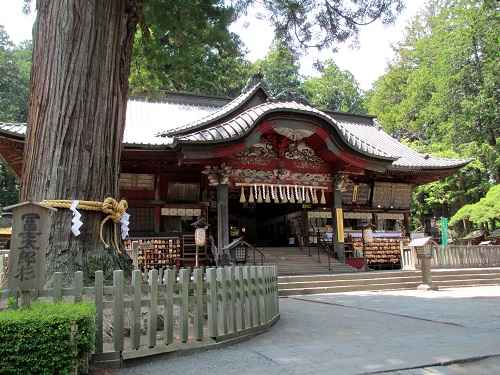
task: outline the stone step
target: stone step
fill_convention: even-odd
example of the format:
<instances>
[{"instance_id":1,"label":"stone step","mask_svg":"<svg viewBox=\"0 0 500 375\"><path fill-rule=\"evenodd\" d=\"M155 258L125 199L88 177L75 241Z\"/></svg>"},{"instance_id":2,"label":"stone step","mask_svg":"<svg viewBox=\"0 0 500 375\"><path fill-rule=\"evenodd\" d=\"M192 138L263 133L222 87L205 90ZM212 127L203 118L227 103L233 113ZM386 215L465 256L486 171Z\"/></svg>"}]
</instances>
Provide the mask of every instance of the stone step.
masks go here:
<instances>
[{"instance_id":1,"label":"stone step","mask_svg":"<svg viewBox=\"0 0 500 375\"><path fill-rule=\"evenodd\" d=\"M406 276L408 277L413 276L421 277L421 270L411 271L401 271L395 270L393 271L378 271L360 272L352 274L331 275L325 274L310 275L280 276L279 279L282 283L302 280L307 281L322 280L328 277L338 280L344 280L378 278L382 277L387 278ZM500 273L500 268L481 268L477 269L433 269L431 272L432 278L440 279L440 277L456 276L468 278L468 275L482 275L480 277L494 277L491 275L496 275Z\"/></svg>"},{"instance_id":2,"label":"stone step","mask_svg":"<svg viewBox=\"0 0 500 375\"><path fill-rule=\"evenodd\" d=\"M381 272L365 272L353 274L321 275L281 276L278 277L278 287L280 296L346 292L351 291L384 290L413 289L422 284L421 271L383 271ZM486 285L500 285L500 268L474 269L432 270L431 275L432 279L432 283L441 288L463 286Z\"/></svg>"},{"instance_id":3,"label":"stone step","mask_svg":"<svg viewBox=\"0 0 500 375\"><path fill-rule=\"evenodd\" d=\"M332 258L325 252L322 249L319 254L319 263L318 260L318 253L317 248L311 248L311 251L307 248L291 247L269 247L263 248L259 247L258 250L262 252L264 257L263 265L274 265L278 266L278 275L328 274L351 273L357 272L358 270L348 265L343 264ZM253 255L250 251L249 255L253 262ZM256 255L256 261L258 264L260 257Z\"/></svg>"}]
</instances>

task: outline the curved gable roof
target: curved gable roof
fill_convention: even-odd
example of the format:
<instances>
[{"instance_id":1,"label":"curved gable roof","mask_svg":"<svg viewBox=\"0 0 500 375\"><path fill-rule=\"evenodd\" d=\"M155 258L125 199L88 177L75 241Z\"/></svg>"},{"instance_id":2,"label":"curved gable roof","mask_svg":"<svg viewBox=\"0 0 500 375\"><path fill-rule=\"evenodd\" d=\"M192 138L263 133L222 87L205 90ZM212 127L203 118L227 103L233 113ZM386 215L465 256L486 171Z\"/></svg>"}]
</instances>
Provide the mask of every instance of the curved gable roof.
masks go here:
<instances>
[{"instance_id":1,"label":"curved gable roof","mask_svg":"<svg viewBox=\"0 0 500 375\"><path fill-rule=\"evenodd\" d=\"M224 119L238 111L238 109L247 109L244 107L249 107L248 103L252 97L258 97L262 94L260 102L264 102L270 95L266 87L262 82L258 82L248 90L227 104L204 117L191 123L158 133L157 136L164 137L188 134L198 131L203 128Z\"/></svg>"},{"instance_id":2,"label":"curved gable roof","mask_svg":"<svg viewBox=\"0 0 500 375\"><path fill-rule=\"evenodd\" d=\"M399 158L388 152L373 144L368 143L344 126L338 126L334 119L325 113L313 107L301 103L291 102L267 102L251 108L239 115L224 123L220 124L184 135L175 136L171 147L174 147L180 143L192 143L221 142L238 139L251 131L257 124L261 120L268 114L283 112L294 112L298 114L308 114L319 118L330 124L345 140L358 151L367 155L384 158L393 159Z\"/></svg>"},{"instance_id":3,"label":"curved gable roof","mask_svg":"<svg viewBox=\"0 0 500 375\"><path fill-rule=\"evenodd\" d=\"M301 103L291 102L267 102L251 108L224 123L214 125L203 129L172 137L171 147L181 144L210 144L237 140L250 133L255 126L267 115L284 111L315 116L327 122L342 138L348 144L356 151L368 156L393 161L389 168L400 169L436 169L459 168L468 164L472 159L452 159L431 157L417 152L399 142L383 131L380 126L363 122L355 122L345 119L337 120L328 114L313 107Z\"/></svg>"}]
</instances>

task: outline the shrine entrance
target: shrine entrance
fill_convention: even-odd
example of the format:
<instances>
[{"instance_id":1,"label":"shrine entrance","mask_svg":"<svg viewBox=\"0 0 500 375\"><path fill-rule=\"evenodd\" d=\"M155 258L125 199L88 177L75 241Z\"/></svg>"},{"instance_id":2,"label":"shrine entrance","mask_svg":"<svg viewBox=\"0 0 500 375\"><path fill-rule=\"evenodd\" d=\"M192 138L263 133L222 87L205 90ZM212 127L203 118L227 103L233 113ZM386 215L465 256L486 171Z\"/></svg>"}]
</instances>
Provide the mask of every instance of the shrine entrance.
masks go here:
<instances>
[{"instance_id":1,"label":"shrine entrance","mask_svg":"<svg viewBox=\"0 0 500 375\"><path fill-rule=\"evenodd\" d=\"M286 203L277 205L273 204L260 203L248 204L243 204L238 201L230 200L229 209L229 221L231 234L231 238L236 238L242 235L247 241L259 246L268 246L272 247L277 246L281 247L286 246L296 246L298 242L298 237L304 234L303 216L308 214L299 204Z\"/></svg>"},{"instance_id":2,"label":"shrine entrance","mask_svg":"<svg viewBox=\"0 0 500 375\"><path fill-rule=\"evenodd\" d=\"M315 226L308 218L308 211L321 209L325 211L331 211L329 194L327 187L289 184L259 184L237 183L235 188L231 189L228 202L229 214L230 240L243 236L245 240L257 246L274 247L297 246L304 244L304 238L308 236L310 232L316 232ZM331 214L328 223L331 226Z\"/></svg>"}]
</instances>

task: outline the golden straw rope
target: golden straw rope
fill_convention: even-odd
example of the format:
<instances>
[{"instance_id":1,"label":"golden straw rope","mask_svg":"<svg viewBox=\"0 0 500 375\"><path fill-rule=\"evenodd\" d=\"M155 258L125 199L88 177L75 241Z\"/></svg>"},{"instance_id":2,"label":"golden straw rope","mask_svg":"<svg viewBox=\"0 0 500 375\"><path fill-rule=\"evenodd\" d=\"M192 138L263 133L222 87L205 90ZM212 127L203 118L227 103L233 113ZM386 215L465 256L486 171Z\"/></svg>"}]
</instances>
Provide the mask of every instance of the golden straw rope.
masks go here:
<instances>
[{"instance_id":1,"label":"golden straw rope","mask_svg":"<svg viewBox=\"0 0 500 375\"><path fill-rule=\"evenodd\" d=\"M117 225L128 207L128 204L126 200L122 200L118 203L115 199L108 197L103 202L89 201L80 201L76 208L82 210L101 211L107 215L102 221L100 225L100 238L106 249L110 246L103 240L103 225L110 219L114 222L114 243L119 253L121 254L117 239ZM64 208L70 208L74 201L72 200L44 200L40 203L51 207Z\"/></svg>"}]
</instances>

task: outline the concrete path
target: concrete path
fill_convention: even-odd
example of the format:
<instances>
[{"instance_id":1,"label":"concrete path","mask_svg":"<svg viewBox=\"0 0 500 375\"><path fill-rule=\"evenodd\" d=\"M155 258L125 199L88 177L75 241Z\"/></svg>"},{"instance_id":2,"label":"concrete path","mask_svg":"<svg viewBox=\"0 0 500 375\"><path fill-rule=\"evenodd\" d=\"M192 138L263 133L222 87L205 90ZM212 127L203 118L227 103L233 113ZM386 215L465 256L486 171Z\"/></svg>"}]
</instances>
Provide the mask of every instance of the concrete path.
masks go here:
<instances>
[{"instance_id":1,"label":"concrete path","mask_svg":"<svg viewBox=\"0 0 500 375\"><path fill-rule=\"evenodd\" d=\"M280 298L281 318L268 332L241 343L212 350L173 357L154 357L126 369L108 370L105 373L134 374L236 374L241 375L322 374L400 374L404 375L457 374L468 374L481 375L500 374L500 286L454 288L435 291L400 291L358 292Z\"/></svg>"}]
</instances>

